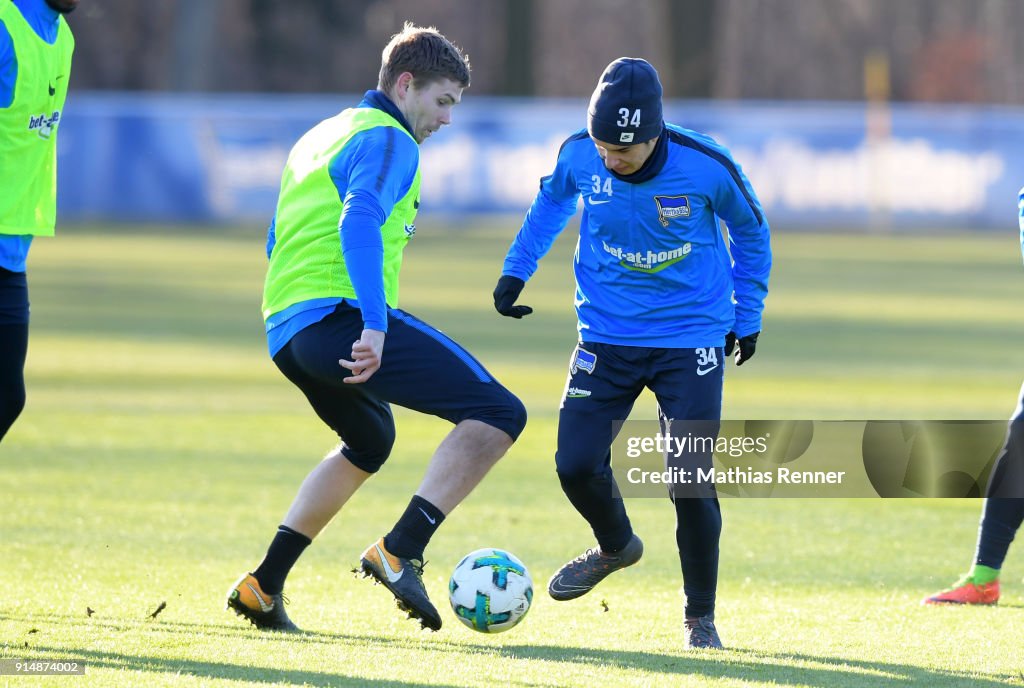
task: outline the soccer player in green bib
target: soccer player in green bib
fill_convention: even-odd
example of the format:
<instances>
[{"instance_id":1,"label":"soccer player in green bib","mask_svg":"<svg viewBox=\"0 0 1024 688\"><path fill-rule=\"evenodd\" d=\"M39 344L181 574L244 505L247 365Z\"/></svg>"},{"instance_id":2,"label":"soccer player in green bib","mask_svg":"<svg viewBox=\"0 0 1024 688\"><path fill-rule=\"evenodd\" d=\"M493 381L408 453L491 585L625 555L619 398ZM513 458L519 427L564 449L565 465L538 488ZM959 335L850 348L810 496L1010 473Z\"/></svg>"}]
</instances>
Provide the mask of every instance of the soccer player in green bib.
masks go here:
<instances>
[{"instance_id":1,"label":"soccer player in green bib","mask_svg":"<svg viewBox=\"0 0 1024 688\"><path fill-rule=\"evenodd\" d=\"M315 412L342 440L307 476L259 566L239 579L228 592L228 606L262 630L298 631L284 611L282 593L286 577L303 551L353 494L388 459L396 434L390 403L443 418L456 425L434 453L423 480L391 531L362 552L361 569L388 588L402 609L434 631L442 624L422 582L424 548L445 517L463 500L518 437L527 420L523 404L488 373L464 348L430 325L397 308L399 271L405 246L414 236L420 189L419 144L451 120L451 111L470 82L469 63L460 50L434 29L408 25L384 48L378 88L366 93L360 104L318 124L301 138L289 154L267 245L269 264L262 304L271 355L281 372L304 393Z\"/></svg>"},{"instance_id":2,"label":"soccer player in green bib","mask_svg":"<svg viewBox=\"0 0 1024 688\"><path fill-rule=\"evenodd\" d=\"M0 0L0 179L0 441L24 408L26 398L24 372L29 330L29 305L25 262L34 236L53 236L55 229L56 207L56 135L63 113L74 46L73 36L63 16L75 9L79 0Z\"/></svg>"}]
</instances>

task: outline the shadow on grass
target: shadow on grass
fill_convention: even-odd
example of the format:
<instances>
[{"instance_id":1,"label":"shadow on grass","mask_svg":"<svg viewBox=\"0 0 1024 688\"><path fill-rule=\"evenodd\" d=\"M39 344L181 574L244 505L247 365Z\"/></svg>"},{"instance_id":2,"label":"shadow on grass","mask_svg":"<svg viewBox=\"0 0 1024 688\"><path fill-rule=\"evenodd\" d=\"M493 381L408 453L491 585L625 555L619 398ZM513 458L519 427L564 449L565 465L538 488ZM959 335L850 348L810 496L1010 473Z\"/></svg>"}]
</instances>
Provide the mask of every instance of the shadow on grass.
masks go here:
<instances>
[{"instance_id":1,"label":"shadow on grass","mask_svg":"<svg viewBox=\"0 0 1024 688\"><path fill-rule=\"evenodd\" d=\"M97 615L90 617L49 612L18 615L0 612L0 622L17 622L25 627L25 638L33 649L32 639L41 640L47 637L47 630L39 627L49 624L56 626L62 631L74 631L77 637L91 629L109 632L181 634L190 638L215 636L237 639L257 638L288 642L336 644L340 642L351 643L370 643L380 645L394 645L400 648L416 648L422 645L414 639L395 638L372 634L360 635L314 631L304 631L298 634L268 633L256 629L243 619L235 619L233 614L225 611L226 623L198 623L158 619L120 618Z\"/></svg>"},{"instance_id":2,"label":"shadow on grass","mask_svg":"<svg viewBox=\"0 0 1024 688\"><path fill-rule=\"evenodd\" d=\"M1014 602L1010 602L1000 601L998 604L998 608L1003 609L1024 609L1024 603Z\"/></svg>"},{"instance_id":3,"label":"shadow on grass","mask_svg":"<svg viewBox=\"0 0 1024 688\"><path fill-rule=\"evenodd\" d=\"M1006 686L1015 676L986 679L972 676L965 673L930 669L917 666L791 653L778 653L732 648L723 651L689 651L681 649L676 653L657 654L645 652L605 650L537 645L519 645L496 648L480 645L469 645L477 651L488 651L517 658L592 664L599 667L613 666L624 669L643 668L649 671L668 674L697 675L708 678L787 684L824 686L833 685L845 688L893 688L911 686L968 686L972 688L993 688ZM780 661L820 663L825 667L805 667L765 662ZM863 671L850 671L851 666Z\"/></svg>"},{"instance_id":4,"label":"shadow on grass","mask_svg":"<svg viewBox=\"0 0 1024 688\"><path fill-rule=\"evenodd\" d=\"M691 675L745 682L771 681L802 685L838 685L847 688L903 688L907 686L968 686L975 688L994 688L1018 681L1018 676L978 677L959 672L902 664L785 652L774 653L735 647L723 652L691 652L681 649L658 653L546 645L497 645L465 642L425 633L401 637L309 631L296 635L265 635L246 626L154 620L150 621L89 618L53 613L16 615L0 612L0 620L33 624L54 624L64 628L75 628L75 638L84 639L83 631L93 628L129 633L135 631L176 634L189 638L219 636L241 640L263 638L289 643L387 647L394 650L435 650L439 652L482 654L498 657L589 665L599 672L610 667L626 670L636 669L682 677ZM154 671L273 683L309 683L315 685L364 685L378 687L413 685L446 686L439 683L415 684L301 670L257 668L224 663L128 655L68 647L46 646L29 642L30 652L70 654L89 661L89 666L134 671ZM46 640L46 629L41 629L38 634L24 637ZM795 666L799 663L814 663L815 667Z\"/></svg>"},{"instance_id":5,"label":"shadow on grass","mask_svg":"<svg viewBox=\"0 0 1024 688\"><path fill-rule=\"evenodd\" d=\"M612 666L623 669L643 669L654 673L702 676L712 678L756 682L768 681L796 685L837 685L846 688L893 688L909 686L968 686L972 688L994 688L1019 681L1024 685L1024 675L1011 674L989 678L973 676L967 673L903 664L804 654L793 652L770 652L740 648L730 648L723 652L711 651L691 651L681 648L663 653L611 650L580 647L541 645L491 645L475 643L457 643L448 648L519 659L538 660L592 665L596 670ZM802 667L784 663L818 663L823 667ZM420 647L422 643L410 642L410 647Z\"/></svg>"},{"instance_id":6,"label":"shadow on grass","mask_svg":"<svg viewBox=\"0 0 1024 688\"><path fill-rule=\"evenodd\" d=\"M246 666L238 664L177 659L152 656L129 655L103 651L49 647L36 647L34 652L52 655L70 653L86 665L86 672L101 668L118 671L155 672L213 679L224 679L276 685L361 686L376 688L458 688L452 684L429 683L411 683L407 681L382 680L335 673L294 669L278 669Z\"/></svg>"},{"instance_id":7,"label":"shadow on grass","mask_svg":"<svg viewBox=\"0 0 1024 688\"><path fill-rule=\"evenodd\" d=\"M189 639L200 637L220 637L240 640L255 639L285 643L320 644L335 646L340 644L386 646L399 650L431 648L445 651L467 647L456 639L436 635L428 631L414 632L410 636L396 637L373 633L355 634L325 631L305 630L296 634L290 634L259 631L245 621L225 610L226 623L201 623L169 620L164 618L148 619L75 615L47 612L18 615L0 611L0 623L10 622L20 624L24 629L21 634L8 634L18 642L27 641L29 649L37 649L35 642L44 641L48 635L47 625L57 626L60 632L73 632L75 638L84 638L90 630L111 633L145 633L183 636ZM410 620L408 624L411 630L417 628L417 623ZM479 646L492 651L495 647Z\"/></svg>"}]
</instances>

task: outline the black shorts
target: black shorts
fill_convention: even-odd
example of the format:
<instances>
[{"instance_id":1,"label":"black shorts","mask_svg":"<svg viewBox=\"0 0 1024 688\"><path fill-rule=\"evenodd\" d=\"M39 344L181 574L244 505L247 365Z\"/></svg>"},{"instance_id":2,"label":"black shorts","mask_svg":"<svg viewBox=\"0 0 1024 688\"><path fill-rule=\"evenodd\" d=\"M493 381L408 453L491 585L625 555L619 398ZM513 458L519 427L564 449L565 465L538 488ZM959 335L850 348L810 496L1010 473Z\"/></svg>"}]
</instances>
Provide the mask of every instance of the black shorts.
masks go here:
<instances>
[{"instance_id":1,"label":"black shorts","mask_svg":"<svg viewBox=\"0 0 1024 688\"><path fill-rule=\"evenodd\" d=\"M478 420L501 430L515 440L525 425L526 413L522 403L504 387L469 353L450 338L430 325L399 309L388 309L388 326L380 368L363 384L345 384L344 379L353 373L338 363L339 359L351 359L352 344L360 337L363 328L362 311L343 302L329 316L297 333L273 359L278 367L306 396L316 413L344 442L343 452L354 465L369 472L377 471L389 455L394 439L394 426L390 403L455 422L471 419Z\"/></svg>"}]
</instances>

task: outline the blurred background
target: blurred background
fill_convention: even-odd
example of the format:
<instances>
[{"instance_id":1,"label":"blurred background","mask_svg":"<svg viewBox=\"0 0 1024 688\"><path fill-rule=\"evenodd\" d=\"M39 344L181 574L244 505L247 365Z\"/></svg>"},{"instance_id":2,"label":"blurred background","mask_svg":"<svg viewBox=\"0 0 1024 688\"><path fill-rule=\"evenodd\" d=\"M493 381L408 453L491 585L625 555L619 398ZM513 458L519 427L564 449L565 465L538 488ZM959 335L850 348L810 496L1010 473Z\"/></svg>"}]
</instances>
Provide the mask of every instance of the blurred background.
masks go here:
<instances>
[{"instance_id":1,"label":"blurred background","mask_svg":"<svg viewBox=\"0 0 1024 688\"><path fill-rule=\"evenodd\" d=\"M85 0L73 23L80 40L76 61L76 84L82 89L231 92L362 92L379 69L381 47L405 20L435 25L469 52L474 70L473 94L561 97L588 97L601 67L619 54L644 56L660 68L668 98L859 100L864 97L865 67L875 61L889 63L892 99L906 101L1024 104L1024 47L1018 39L1024 20L1024 4L1016 0L452 0L122 0Z\"/></svg>"},{"instance_id":2,"label":"blurred background","mask_svg":"<svg viewBox=\"0 0 1024 688\"><path fill-rule=\"evenodd\" d=\"M462 219L466 214L523 212L531 200L539 177L550 171L560 141L585 124L586 102L605 64L622 55L645 57L659 69L664 83L669 121L711 134L728 146L750 177L775 228L869 230L1012 227L1014 194L1024 181L1024 48L1019 38L1024 3L1017 0L366 0L85 0L69 19L78 39L72 81L61 137L61 221L263 222L273 213L280 172L289 147L310 125L350 105L376 84L381 48L406 20L437 27L469 54L474 78L452 126L424 146L424 211Z\"/></svg>"}]
</instances>

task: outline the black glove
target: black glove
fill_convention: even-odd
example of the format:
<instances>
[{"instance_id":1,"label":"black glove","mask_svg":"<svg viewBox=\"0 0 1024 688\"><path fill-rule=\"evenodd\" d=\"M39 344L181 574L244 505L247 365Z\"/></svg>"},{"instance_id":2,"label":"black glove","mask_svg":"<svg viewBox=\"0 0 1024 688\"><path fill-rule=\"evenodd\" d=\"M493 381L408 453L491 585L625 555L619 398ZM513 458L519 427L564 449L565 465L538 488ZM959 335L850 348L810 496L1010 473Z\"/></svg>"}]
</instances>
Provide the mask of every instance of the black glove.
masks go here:
<instances>
[{"instance_id":1,"label":"black glove","mask_svg":"<svg viewBox=\"0 0 1024 688\"><path fill-rule=\"evenodd\" d=\"M741 365L747 360L751 358L755 354L757 340L760 332L756 332L752 334L737 339L735 332L729 332L726 337L724 349L725 356L731 355L738 340L738 349L735 360L737 366Z\"/></svg>"},{"instance_id":2,"label":"black glove","mask_svg":"<svg viewBox=\"0 0 1024 688\"><path fill-rule=\"evenodd\" d=\"M502 275L498 281L493 293L494 303L496 309L501 315L518 319L533 312L531 307L523 305L513 305L519 296L525 285L523 280L510 275Z\"/></svg>"}]
</instances>

